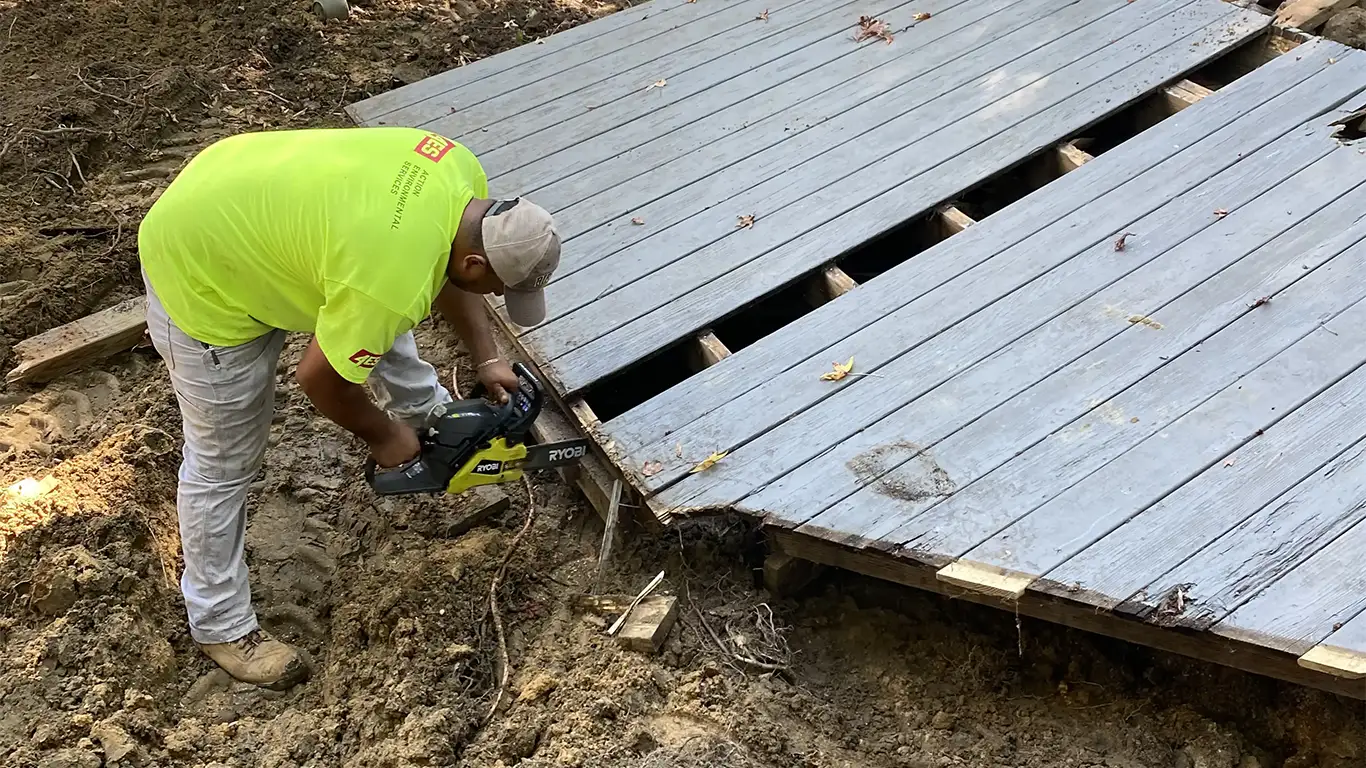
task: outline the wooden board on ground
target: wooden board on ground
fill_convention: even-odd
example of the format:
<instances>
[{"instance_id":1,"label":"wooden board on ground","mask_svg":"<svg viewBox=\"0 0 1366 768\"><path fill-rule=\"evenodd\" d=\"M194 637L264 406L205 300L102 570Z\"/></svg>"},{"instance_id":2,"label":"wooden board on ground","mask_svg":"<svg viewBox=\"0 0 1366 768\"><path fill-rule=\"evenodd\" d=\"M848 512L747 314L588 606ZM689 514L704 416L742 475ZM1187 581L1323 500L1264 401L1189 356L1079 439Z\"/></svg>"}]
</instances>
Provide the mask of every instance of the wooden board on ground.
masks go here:
<instances>
[{"instance_id":1,"label":"wooden board on ground","mask_svg":"<svg viewBox=\"0 0 1366 768\"><path fill-rule=\"evenodd\" d=\"M54 328L15 344L12 350L19 363L5 376L7 384L14 385L45 382L98 361L107 356L131 349L142 340L146 326L144 296L127 300L107 309Z\"/></svg>"}]
</instances>

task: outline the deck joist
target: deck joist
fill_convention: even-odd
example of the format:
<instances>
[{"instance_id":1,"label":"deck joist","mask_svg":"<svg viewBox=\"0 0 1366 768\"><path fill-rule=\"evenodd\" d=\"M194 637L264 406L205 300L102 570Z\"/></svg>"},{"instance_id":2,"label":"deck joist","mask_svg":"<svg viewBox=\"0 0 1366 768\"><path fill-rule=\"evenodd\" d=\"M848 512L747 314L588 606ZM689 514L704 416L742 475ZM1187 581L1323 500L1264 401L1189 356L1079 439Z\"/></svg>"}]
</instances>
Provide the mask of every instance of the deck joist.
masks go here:
<instances>
[{"instance_id":1,"label":"deck joist","mask_svg":"<svg viewBox=\"0 0 1366 768\"><path fill-rule=\"evenodd\" d=\"M1214 89L1183 78L1274 33L1265 14L1220 0L652 0L588 24L350 106L357 124L422 126L465 143L482 159L495 195L523 194L554 211L567 245L548 294L550 318L536 329L511 326L493 301L510 339L555 387L551 432L584 431L596 444L584 488L600 498L616 479L660 520L732 508L760 519L788 553L1364 699L1366 692L1366 270L1366 148L1341 139L1338 121L1366 105L1366 53L1314 38ZM954 200L1050 152L1059 176L977 221L961 213ZM1157 93L1170 105L1165 119L1092 157L1078 136ZM747 310L790 291L808 304L780 326L741 340L715 329L744 327ZM631 401L637 372L673 355L685 373ZM939 222L939 242L898 259L904 226L928 216ZM875 246L890 265L871 279L855 280L841 268ZM885 19L894 39L854 41L860 16ZM822 377L852 359L851 376ZM595 415L592 402L630 403Z\"/></svg>"}]
</instances>

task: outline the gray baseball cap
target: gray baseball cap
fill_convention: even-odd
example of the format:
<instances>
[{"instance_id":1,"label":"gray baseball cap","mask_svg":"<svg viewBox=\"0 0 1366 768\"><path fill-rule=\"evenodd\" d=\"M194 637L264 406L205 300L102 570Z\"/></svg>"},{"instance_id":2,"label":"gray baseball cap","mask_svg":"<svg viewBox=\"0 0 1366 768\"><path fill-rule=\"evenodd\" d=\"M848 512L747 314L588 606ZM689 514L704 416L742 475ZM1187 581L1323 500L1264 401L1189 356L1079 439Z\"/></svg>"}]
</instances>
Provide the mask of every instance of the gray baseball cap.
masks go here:
<instances>
[{"instance_id":1,"label":"gray baseball cap","mask_svg":"<svg viewBox=\"0 0 1366 768\"><path fill-rule=\"evenodd\" d=\"M559 264L560 252L560 239L551 214L541 207L522 198L496 202L487 212L482 223L484 251L494 272L505 285L505 309L510 320L521 326L534 326L544 321L546 314L545 288Z\"/></svg>"}]
</instances>

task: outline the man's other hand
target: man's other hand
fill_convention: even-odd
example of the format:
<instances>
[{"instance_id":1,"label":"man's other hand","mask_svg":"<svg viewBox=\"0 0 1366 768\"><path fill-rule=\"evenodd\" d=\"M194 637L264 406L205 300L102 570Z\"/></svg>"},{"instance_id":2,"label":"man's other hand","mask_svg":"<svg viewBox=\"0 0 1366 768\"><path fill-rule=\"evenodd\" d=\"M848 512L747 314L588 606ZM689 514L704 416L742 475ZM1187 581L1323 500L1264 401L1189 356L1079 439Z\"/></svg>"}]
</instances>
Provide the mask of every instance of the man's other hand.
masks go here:
<instances>
[{"instance_id":1,"label":"man's other hand","mask_svg":"<svg viewBox=\"0 0 1366 768\"><path fill-rule=\"evenodd\" d=\"M481 367L476 372L477 378L487 391L487 397L493 402L501 404L507 402L510 391L514 391L520 386L520 381L509 364L501 360L497 360Z\"/></svg>"},{"instance_id":2,"label":"man's other hand","mask_svg":"<svg viewBox=\"0 0 1366 768\"><path fill-rule=\"evenodd\" d=\"M393 427L384 438L370 445L371 454L377 465L383 468L390 468L398 466L416 457L420 452L420 443L415 430L402 422L392 421Z\"/></svg>"}]
</instances>

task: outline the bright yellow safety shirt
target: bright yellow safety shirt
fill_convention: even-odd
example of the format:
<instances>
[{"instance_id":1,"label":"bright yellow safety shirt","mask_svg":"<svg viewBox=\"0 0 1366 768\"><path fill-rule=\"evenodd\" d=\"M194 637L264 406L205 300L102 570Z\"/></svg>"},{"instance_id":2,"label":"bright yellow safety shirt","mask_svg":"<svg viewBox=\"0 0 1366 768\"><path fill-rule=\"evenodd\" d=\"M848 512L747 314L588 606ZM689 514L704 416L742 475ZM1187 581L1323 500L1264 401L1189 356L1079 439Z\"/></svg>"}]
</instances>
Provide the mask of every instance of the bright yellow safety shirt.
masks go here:
<instances>
[{"instance_id":1,"label":"bright yellow safety shirt","mask_svg":"<svg viewBox=\"0 0 1366 768\"><path fill-rule=\"evenodd\" d=\"M212 346L232 346L250 341L273 329L314 333L329 362L346 380L361 383L397 338L424 320L446 278L445 271L461 215L471 199L488 197L486 174L468 148L430 132L400 126L264 132L234 136L211 145L188 164L149 211L138 233L141 264L172 321L189 336Z\"/></svg>"}]
</instances>

